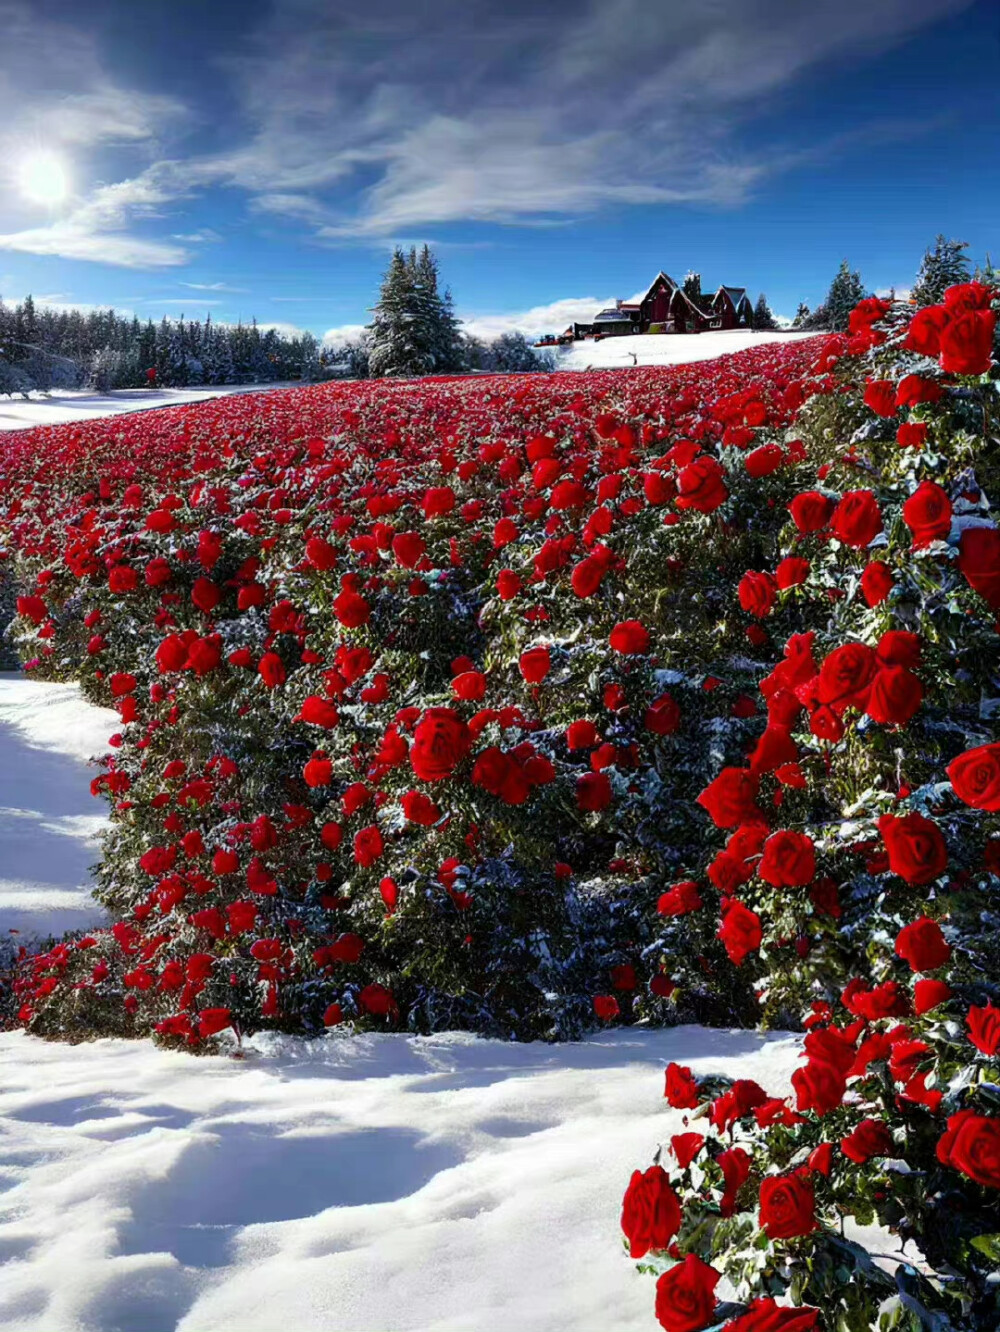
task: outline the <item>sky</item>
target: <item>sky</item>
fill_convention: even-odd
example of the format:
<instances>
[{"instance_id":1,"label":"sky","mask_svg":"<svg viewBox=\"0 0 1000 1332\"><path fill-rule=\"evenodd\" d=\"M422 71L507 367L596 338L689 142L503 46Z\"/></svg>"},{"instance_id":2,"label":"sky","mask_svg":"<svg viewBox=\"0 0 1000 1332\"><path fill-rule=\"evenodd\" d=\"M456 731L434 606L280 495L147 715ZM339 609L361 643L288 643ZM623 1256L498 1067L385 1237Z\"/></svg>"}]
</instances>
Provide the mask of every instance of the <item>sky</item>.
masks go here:
<instances>
[{"instance_id":1,"label":"sky","mask_svg":"<svg viewBox=\"0 0 1000 1332\"><path fill-rule=\"evenodd\" d=\"M820 301L841 258L847 257L871 290L909 287L922 253L938 231L969 242L972 258L1000 257L1000 0L503 0L212 0L0 0L0 296L58 306L111 307L156 319L165 314L307 329L334 342L366 323L392 246L429 242L470 333L555 331L647 286L657 272L700 272L705 290L725 283L764 293L779 316Z\"/></svg>"}]
</instances>

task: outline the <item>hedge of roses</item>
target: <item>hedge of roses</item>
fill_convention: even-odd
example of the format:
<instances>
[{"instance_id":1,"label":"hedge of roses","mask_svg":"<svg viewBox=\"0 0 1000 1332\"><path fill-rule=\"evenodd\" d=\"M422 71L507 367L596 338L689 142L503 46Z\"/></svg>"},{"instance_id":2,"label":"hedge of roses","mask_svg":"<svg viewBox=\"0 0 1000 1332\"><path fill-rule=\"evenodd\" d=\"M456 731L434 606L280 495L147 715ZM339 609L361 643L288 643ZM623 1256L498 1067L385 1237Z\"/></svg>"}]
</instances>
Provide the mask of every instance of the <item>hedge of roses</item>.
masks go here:
<instances>
[{"instance_id":1,"label":"hedge of roses","mask_svg":"<svg viewBox=\"0 0 1000 1332\"><path fill-rule=\"evenodd\" d=\"M700 931L694 969L675 970L655 908L679 876L702 861L713 825L694 801L726 749L752 747L762 719L751 693L764 633L729 608L733 588L793 485L806 451L790 427L809 395L836 387L809 340L671 370L338 385L242 398L11 437L5 448L0 515L7 578L19 594L14 636L31 673L80 680L87 696L121 713L112 758L93 786L112 806L98 886L114 925L22 958L13 987L19 1019L40 1035L145 1034L196 1048L226 1029L318 1030L340 1022L421 1030L458 1027L517 1037L566 1037L605 1021L755 1021L758 1007L749 978L732 969L713 926Z\"/></svg>"},{"instance_id":2,"label":"hedge of roses","mask_svg":"<svg viewBox=\"0 0 1000 1332\"><path fill-rule=\"evenodd\" d=\"M668 1332L723 1326L730 1330L994 1329L1000 1325L1000 750L996 719L1000 700L1000 535L987 498L1000 488L996 337L1000 292L973 283L948 290L941 305L916 312L871 297L855 309L850 333L827 343L817 365L834 373L833 391L814 394L794 424L806 447L790 495L775 508L762 555L732 587L729 614L742 617L762 649L755 701L768 720L751 754L722 744L717 773L697 797L719 832L712 852L661 898L663 957L689 957L715 927L735 971L749 975L765 1021L800 999L805 1051L789 1092L748 1081L699 1080L677 1064L666 1069L665 1099L686 1121L628 1186L621 1217L628 1249L657 1275L655 1313ZM847 1221L882 1227L879 1262L843 1233Z\"/></svg>"}]
</instances>

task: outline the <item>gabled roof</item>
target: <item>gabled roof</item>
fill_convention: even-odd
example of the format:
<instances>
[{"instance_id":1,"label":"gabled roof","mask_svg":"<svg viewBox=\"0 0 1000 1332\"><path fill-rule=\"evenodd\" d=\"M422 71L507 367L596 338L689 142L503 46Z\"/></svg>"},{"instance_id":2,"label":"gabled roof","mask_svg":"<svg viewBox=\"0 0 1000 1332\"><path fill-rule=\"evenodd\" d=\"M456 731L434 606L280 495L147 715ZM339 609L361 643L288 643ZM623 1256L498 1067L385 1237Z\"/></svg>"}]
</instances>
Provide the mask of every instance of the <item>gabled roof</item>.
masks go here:
<instances>
[{"instance_id":1,"label":"gabled roof","mask_svg":"<svg viewBox=\"0 0 1000 1332\"><path fill-rule=\"evenodd\" d=\"M717 300L720 295L725 294L731 301L734 307L738 307L743 301L749 302L745 288L722 285L718 290L713 300Z\"/></svg>"},{"instance_id":2,"label":"gabled roof","mask_svg":"<svg viewBox=\"0 0 1000 1332\"><path fill-rule=\"evenodd\" d=\"M649 285L639 304L641 305L652 293L654 289L661 281L671 288L675 289L679 286L671 277L661 270Z\"/></svg>"},{"instance_id":3,"label":"gabled roof","mask_svg":"<svg viewBox=\"0 0 1000 1332\"><path fill-rule=\"evenodd\" d=\"M709 318L708 314L692 301L683 288L679 287L672 294L670 302L671 306L678 298L693 311L704 318Z\"/></svg>"},{"instance_id":4,"label":"gabled roof","mask_svg":"<svg viewBox=\"0 0 1000 1332\"><path fill-rule=\"evenodd\" d=\"M594 318L593 323L601 321L606 322L631 322L631 316L628 310L614 307L610 307L600 311Z\"/></svg>"}]
</instances>

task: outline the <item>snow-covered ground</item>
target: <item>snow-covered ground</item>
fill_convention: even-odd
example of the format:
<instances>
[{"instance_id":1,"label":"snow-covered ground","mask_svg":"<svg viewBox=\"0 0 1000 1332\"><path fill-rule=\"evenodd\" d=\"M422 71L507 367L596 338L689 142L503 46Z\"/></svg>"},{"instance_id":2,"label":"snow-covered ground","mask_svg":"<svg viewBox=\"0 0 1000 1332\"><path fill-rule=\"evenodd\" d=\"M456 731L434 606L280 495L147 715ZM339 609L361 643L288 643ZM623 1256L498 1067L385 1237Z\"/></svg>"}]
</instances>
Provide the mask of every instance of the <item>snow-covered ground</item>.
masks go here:
<instances>
[{"instance_id":1,"label":"snow-covered ground","mask_svg":"<svg viewBox=\"0 0 1000 1332\"><path fill-rule=\"evenodd\" d=\"M622 1251L618 1223L621 1195L633 1167L647 1165L654 1145L681 1127L662 1099L662 1069L671 1058L707 1072L755 1078L776 1091L786 1087L798 1053L797 1038L685 1027L667 1031L617 1030L571 1046L515 1045L457 1034L428 1037L330 1034L317 1042L262 1035L250 1042L245 1057L195 1057L116 1039L74 1046L46 1042L20 1032L0 1033L0 1324L6 1332L550 1332L629 1332L654 1327L652 1282L638 1275ZM0 886L0 929L19 921L49 929L96 920L84 876L96 820L83 758L102 749L118 718L85 705L73 687L38 683L0 676L0 873L15 877Z\"/></svg>"},{"instance_id":2,"label":"snow-covered ground","mask_svg":"<svg viewBox=\"0 0 1000 1332\"><path fill-rule=\"evenodd\" d=\"M578 370L653 365L685 364L710 359L776 341L785 342L816 336L814 333L761 332L734 330L692 334L619 336L603 338L600 342L582 341L561 347L546 349L553 352L558 370Z\"/></svg>"},{"instance_id":3,"label":"snow-covered ground","mask_svg":"<svg viewBox=\"0 0 1000 1332\"><path fill-rule=\"evenodd\" d=\"M89 420L158 407L167 407L199 402L220 396L293 388L297 385L286 383L195 388L126 389L105 393L85 391L55 390L47 394L33 392L29 398L0 396L0 431L28 429L40 425L56 425Z\"/></svg>"},{"instance_id":4,"label":"snow-covered ground","mask_svg":"<svg viewBox=\"0 0 1000 1332\"><path fill-rule=\"evenodd\" d=\"M0 673L0 931L16 930L28 938L96 924L103 914L91 898L90 868L99 856L97 837L105 822L105 805L90 795L87 759L107 751L107 739L121 723L117 713L85 705L76 686L35 683L11 671Z\"/></svg>"}]
</instances>

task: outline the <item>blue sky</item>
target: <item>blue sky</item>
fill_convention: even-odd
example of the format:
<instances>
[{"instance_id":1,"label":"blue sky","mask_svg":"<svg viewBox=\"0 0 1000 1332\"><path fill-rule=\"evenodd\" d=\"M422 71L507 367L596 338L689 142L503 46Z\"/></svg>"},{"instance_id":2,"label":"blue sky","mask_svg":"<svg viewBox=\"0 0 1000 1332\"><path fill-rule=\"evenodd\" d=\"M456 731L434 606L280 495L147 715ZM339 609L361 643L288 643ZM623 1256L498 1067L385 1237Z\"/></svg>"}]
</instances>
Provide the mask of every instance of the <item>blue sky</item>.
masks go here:
<instances>
[{"instance_id":1,"label":"blue sky","mask_svg":"<svg viewBox=\"0 0 1000 1332\"><path fill-rule=\"evenodd\" d=\"M1000 4L995 0L488 0L238 0L73 0L0 0L0 295L66 305L110 305L156 319L164 313L290 325L324 334L365 323L391 245L428 241L435 247L461 316L479 333L561 327L612 297L635 294L661 267L677 278L693 267L710 288L724 282L764 291L779 314L821 299L840 258L847 256L872 289L908 286L923 250L938 231L970 241L970 254L999 256Z\"/></svg>"}]
</instances>

